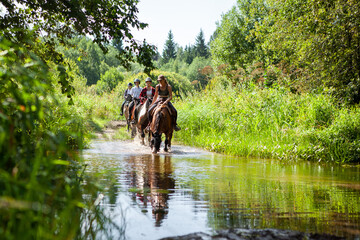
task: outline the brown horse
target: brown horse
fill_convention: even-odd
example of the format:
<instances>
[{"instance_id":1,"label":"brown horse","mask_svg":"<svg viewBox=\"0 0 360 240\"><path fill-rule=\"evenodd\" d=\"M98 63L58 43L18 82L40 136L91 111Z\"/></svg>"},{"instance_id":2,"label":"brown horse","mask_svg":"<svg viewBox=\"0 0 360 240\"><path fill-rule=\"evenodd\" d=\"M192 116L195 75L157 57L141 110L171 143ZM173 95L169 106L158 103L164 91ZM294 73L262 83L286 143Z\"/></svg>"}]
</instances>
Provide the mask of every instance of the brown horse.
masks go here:
<instances>
[{"instance_id":1,"label":"brown horse","mask_svg":"<svg viewBox=\"0 0 360 240\"><path fill-rule=\"evenodd\" d=\"M152 99L147 99L145 103L139 106L138 112L137 116L138 115L137 127L139 134L140 132L141 142L144 146L145 144L145 140L144 142L145 134L146 130L145 130L149 122L148 115L147 117L147 112L152 101ZM148 132L148 141L150 145L151 136L150 132Z\"/></svg>"},{"instance_id":2,"label":"brown horse","mask_svg":"<svg viewBox=\"0 0 360 240\"><path fill-rule=\"evenodd\" d=\"M171 115L170 114L170 110L167 105L162 105L160 102L159 105L155 110L154 109L152 121L150 127L150 128L152 135L151 144L150 144L153 153L157 153L160 149L161 140L161 136L164 132L165 136L165 144L164 151L167 152L171 146L171 142L173 131L173 119Z\"/></svg>"},{"instance_id":3,"label":"brown horse","mask_svg":"<svg viewBox=\"0 0 360 240\"><path fill-rule=\"evenodd\" d=\"M127 95L126 102L123 108L124 115L127 122L127 131L129 132L130 128L131 130L131 137L135 137L136 133L136 128L132 126L129 120L128 121L129 111L129 106L132 100L132 99L131 95Z\"/></svg>"}]
</instances>

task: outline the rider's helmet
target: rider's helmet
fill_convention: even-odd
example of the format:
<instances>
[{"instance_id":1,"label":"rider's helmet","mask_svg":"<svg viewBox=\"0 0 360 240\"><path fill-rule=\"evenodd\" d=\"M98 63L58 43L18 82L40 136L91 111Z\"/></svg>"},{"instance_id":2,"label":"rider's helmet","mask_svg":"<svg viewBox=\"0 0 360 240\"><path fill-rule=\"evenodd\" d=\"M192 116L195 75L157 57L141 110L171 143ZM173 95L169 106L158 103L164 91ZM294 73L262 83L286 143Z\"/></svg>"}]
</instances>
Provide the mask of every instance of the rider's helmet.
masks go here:
<instances>
[{"instance_id":1,"label":"rider's helmet","mask_svg":"<svg viewBox=\"0 0 360 240\"><path fill-rule=\"evenodd\" d=\"M134 83L139 82L140 84L140 80L138 79L136 79L135 78Z\"/></svg>"},{"instance_id":2,"label":"rider's helmet","mask_svg":"<svg viewBox=\"0 0 360 240\"><path fill-rule=\"evenodd\" d=\"M130 82L129 84L128 82L128 86L132 86L134 85Z\"/></svg>"},{"instance_id":3,"label":"rider's helmet","mask_svg":"<svg viewBox=\"0 0 360 240\"><path fill-rule=\"evenodd\" d=\"M148 78L146 78L145 82L152 82L152 80L149 76Z\"/></svg>"}]
</instances>

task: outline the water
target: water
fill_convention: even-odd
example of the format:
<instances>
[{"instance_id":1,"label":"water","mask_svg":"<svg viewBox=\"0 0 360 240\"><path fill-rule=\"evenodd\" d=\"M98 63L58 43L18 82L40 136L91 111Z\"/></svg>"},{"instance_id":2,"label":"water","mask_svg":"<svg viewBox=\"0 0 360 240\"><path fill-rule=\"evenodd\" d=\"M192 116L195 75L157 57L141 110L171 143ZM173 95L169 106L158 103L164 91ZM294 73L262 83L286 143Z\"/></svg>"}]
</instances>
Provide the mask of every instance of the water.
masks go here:
<instances>
[{"instance_id":1,"label":"water","mask_svg":"<svg viewBox=\"0 0 360 240\"><path fill-rule=\"evenodd\" d=\"M83 152L84 159L89 164L88 171L94 173L103 173L102 182L106 187L101 205L111 216L115 223L124 227L126 239L158 239L164 237L182 235L200 231L212 234L216 229L239 228L267 228L288 229L309 232L326 233L353 239L360 239L360 168L355 166L346 167L323 165L306 162L294 164L285 164L277 160L250 159L226 156L210 153L196 148L174 145L171 153L150 154L150 149L135 142L107 141L98 140L92 143L91 148Z\"/></svg>"}]
</instances>

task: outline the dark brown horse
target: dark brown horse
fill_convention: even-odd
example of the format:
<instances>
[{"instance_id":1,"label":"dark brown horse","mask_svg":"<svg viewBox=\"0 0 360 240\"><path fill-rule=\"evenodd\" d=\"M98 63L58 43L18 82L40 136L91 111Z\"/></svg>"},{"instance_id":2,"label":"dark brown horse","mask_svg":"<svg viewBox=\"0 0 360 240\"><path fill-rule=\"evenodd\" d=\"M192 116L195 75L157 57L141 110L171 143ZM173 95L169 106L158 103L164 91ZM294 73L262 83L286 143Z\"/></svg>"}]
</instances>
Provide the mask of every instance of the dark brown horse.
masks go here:
<instances>
[{"instance_id":1,"label":"dark brown horse","mask_svg":"<svg viewBox=\"0 0 360 240\"><path fill-rule=\"evenodd\" d=\"M150 144L153 153L157 153L160 149L161 139L162 134L164 133L165 135L165 144L164 151L167 152L171 146L171 142L173 131L173 119L171 115L170 114L170 110L168 106L167 105L163 105L159 102L159 106L154 110L152 120L150 127L150 128L152 135L151 144Z\"/></svg>"},{"instance_id":2,"label":"dark brown horse","mask_svg":"<svg viewBox=\"0 0 360 240\"><path fill-rule=\"evenodd\" d=\"M145 103L140 106L139 107L138 112L137 116L138 115L137 127L139 134L140 132L141 142L144 146L145 144L145 140L144 142L145 134L146 130L145 130L149 122L148 115L147 117L147 112L152 101L152 99L147 99ZM149 131L148 134L148 141L150 145L151 136L151 134Z\"/></svg>"},{"instance_id":3,"label":"dark brown horse","mask_svg":"<svg viewBox=\"0 0 360 240\"><path fill-rule=\"evenodd\" d=\"M131 95L127 95L126 102L123 108L124 115L127 122L127 127L128 133L131 128L131 137L135 137L136 133L136 129L135 127L131 125L130 121L128 120L129 112L129 106L132 100L132 96Z\"/></svg>"}]
</instances>

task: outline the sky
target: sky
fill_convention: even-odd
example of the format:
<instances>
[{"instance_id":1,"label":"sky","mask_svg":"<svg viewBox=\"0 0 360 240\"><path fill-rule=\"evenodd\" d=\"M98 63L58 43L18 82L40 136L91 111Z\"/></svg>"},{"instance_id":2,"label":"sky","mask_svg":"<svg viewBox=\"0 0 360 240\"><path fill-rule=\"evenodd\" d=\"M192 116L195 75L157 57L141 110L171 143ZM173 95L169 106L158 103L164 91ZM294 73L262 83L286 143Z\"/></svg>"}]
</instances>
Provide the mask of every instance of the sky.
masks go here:
<instances>
[{"instance_id":1,"label":"sky","mask_svg":"<svg viewBox=\"0 0 360 240\"><path fill-rule=\"evenodd\" d=\"M174 36L174 40L179 46L184 47L190 44L195 44L195 40L201 29L203 29L205 40L207 43L214 32L216 28L216 22L221 21L221 16L230 10L235 4L237 0L140 0L138 7L139 11L138 16L139 21L150 24L148 27L141 31L133 30L133 35L136 40L143 41L145 38L147 42L156 46L161 54L169 32L171 30Z\"/></svg>"}]
</instances>

